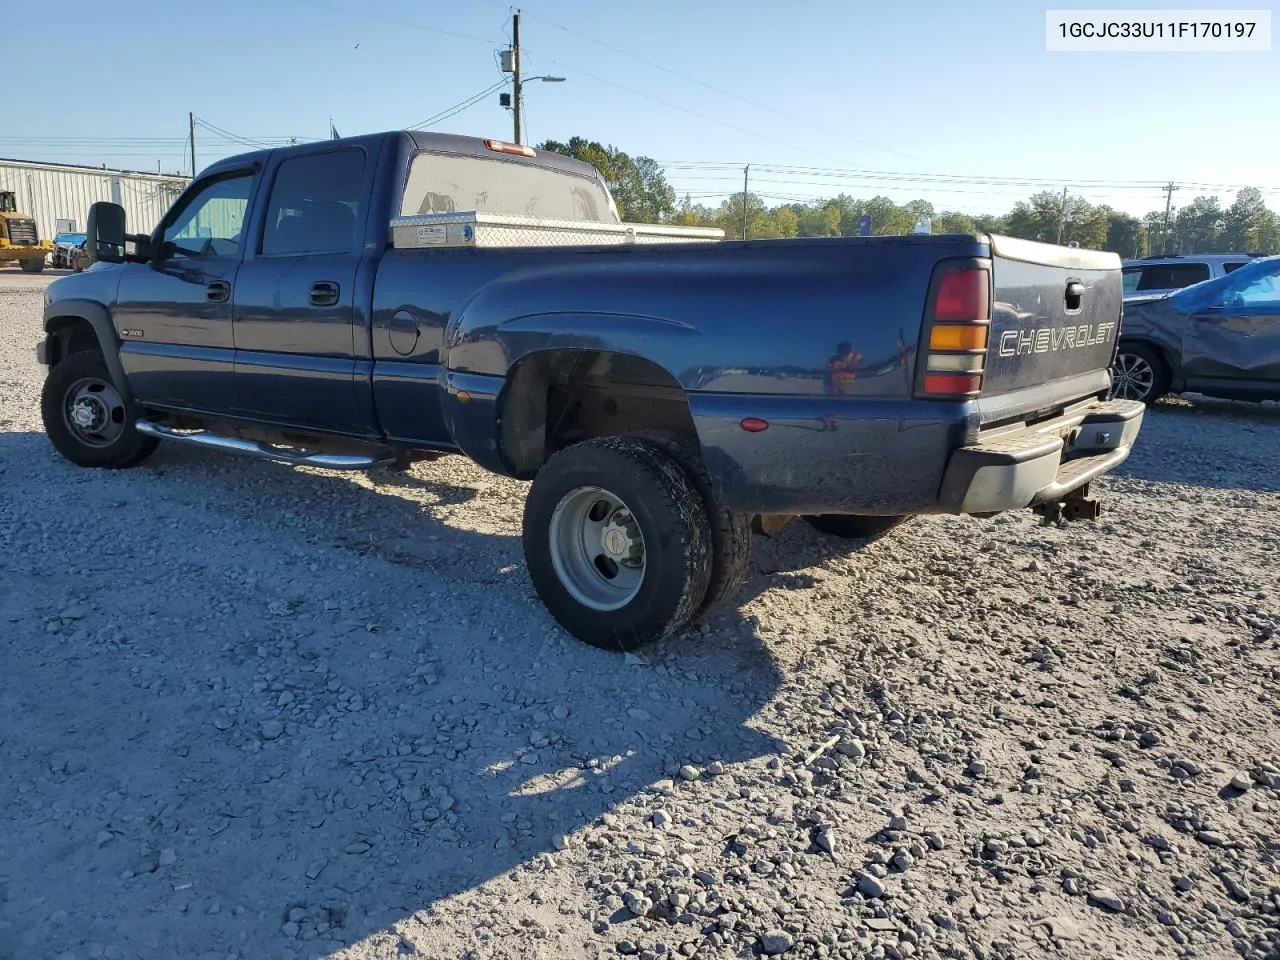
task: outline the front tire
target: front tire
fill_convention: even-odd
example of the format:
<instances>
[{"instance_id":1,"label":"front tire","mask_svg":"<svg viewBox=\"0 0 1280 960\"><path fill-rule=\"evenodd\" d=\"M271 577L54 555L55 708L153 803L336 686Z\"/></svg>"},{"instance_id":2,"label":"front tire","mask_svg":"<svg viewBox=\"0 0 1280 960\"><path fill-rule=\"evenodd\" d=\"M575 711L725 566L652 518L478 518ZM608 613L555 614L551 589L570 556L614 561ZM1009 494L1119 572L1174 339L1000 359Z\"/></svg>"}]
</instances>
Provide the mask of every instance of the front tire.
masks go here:
<instances>
[{"instance_id":1,"label":"front tire","mask_svg":"<svg viewBox=\"0 0 1280 960\"><path fill-rule=\"evenodd\" d=\"M561 626L584 642L607 650L630 651L669 635L687 624L698 611L706 595L712 567L712 540L706 505L680 462L652 441L626 436L587 440L555 454L534 477L524 513L523 546L530 578L542 602Z\"/></svg>"},{"instance_id":2,"label":"front tire","mask_svg":"<svg viewBox=\"0 0 1280 960\"><path fill-rule=\"evenodd\" d=\"M875 516L841 515L810 515L804 518L812 527L825 534L844 539L876 539L907 520L907 516Z\"/></svg>"},{"instance_id":3,"label":"front tire","mask_svg":"<svg viewBox=\"0 0 1280 960\"><path fill-rule=\"evenodd\" d=\"M20 261L20 267L23 272L28 273L37 274L43 272L46 262L42 259L28 259Z\"/></svg>"},{"instance_id":4,"label":"front tire","mask_svg":"<svg viewBox=\"0 0 1280 960\"><path fill-rule=\"evenodd\" d=\"M78 352L68 356L50 370L42 390L41 411L45 430L56 450L66 459L79 466L105 468L127 468L143 461L155 450L159 440L139 433L135 430L136 417L114 384L103 358L97 352Z\"/></svg>"},{"instance_id":5,"label":"front tire","mask_svg":"<svg viewBox=\"0 0 1280 960\"><path fill-rule=\"evenodd\" d=\"M1132 343L1121 343L1112 370L1112 397L1120 399L1137 400L1150 405L1167 393L1170 385L1170 376L1168 366L1155 350L1142 344Z\"/></svg>"}]
</instances>

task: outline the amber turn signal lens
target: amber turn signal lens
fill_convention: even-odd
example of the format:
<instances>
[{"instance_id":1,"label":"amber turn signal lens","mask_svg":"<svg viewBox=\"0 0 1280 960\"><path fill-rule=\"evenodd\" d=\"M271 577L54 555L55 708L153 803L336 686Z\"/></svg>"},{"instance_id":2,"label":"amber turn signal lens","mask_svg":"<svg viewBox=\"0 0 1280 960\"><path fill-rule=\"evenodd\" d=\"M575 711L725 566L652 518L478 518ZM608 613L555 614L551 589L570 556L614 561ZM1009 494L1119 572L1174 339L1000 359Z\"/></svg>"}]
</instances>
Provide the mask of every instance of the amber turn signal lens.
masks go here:
<instances>
[{"instance_id":1,"label":"amber turn signal lens","mask_svg":"<svg viewBox=\"0 0 1280 960\"><path fill-rule=\"evenodd\" d=\"M930 350L982 350L987 346L988 329L986 325L934 325L930 331Z\"/></svg>"}]
</instances>

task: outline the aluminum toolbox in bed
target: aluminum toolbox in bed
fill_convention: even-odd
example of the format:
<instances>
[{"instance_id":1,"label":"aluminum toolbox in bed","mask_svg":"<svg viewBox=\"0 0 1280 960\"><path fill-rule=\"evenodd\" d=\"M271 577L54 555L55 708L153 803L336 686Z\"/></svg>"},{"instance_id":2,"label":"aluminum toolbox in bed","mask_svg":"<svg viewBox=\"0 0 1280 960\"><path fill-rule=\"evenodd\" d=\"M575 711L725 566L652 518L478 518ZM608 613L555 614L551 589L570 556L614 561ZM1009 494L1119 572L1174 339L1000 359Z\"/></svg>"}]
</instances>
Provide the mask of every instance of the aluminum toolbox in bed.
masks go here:
<instances>
[{"instance_id":1,"label":"aluminum toolbox in bed","mask_svg":"<svg viewBox=\"0 0 1280 960\"><path fill-rule=\"evenodd\" d=\"M396 249L473 247L483 248L678 243L718 241L724 239L724 231L718 228L686 227L655 224L607 224L590 221L552 219L471 212L414 215L396 218L391 221L392 244Z\"/></svg>"}]
</instances>

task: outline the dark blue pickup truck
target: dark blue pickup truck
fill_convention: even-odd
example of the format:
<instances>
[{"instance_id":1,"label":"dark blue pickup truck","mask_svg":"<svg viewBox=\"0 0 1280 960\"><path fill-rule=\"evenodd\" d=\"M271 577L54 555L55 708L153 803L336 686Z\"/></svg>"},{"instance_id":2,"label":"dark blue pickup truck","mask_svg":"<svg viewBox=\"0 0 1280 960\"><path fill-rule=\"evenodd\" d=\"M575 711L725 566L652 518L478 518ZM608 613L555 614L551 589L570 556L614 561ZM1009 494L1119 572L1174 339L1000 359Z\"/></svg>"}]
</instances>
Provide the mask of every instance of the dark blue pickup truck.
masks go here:
<instances>
[{"instance_id":1,"label":"dark blue pickup truck","mask_svg":"<svg viewBox=\"0 0 1280 960\"><path fill-rule=\"evenodd\" d=\"M163 438L300 464L355 470L462 453L493 472L531 480L523 531L526 561L536 590L560 624L587 643L625 650L669 634L731 598L745 576L751 534L800 515L836 535L865 536L914 513L987 514L1031 506L1050 520L1096 516L1087 485L1125 459L1141 426L1143 404L1107 398L1122 303L1121 261L1112 255L988 236L956 235L736 242L524 244L493 247L447 245L445 227L412 225L458 211L619 231L616 209L598 172L575 160L493 141L432 134L395 132L253 153L221 161L198 176L150 235L127 235L120 207L95 204L85 247L94 267L48 287L38 359L49 367L41 404L47 433L60 454L78 465L117 468L138 464Z\"/></svg>"}]
</instances>

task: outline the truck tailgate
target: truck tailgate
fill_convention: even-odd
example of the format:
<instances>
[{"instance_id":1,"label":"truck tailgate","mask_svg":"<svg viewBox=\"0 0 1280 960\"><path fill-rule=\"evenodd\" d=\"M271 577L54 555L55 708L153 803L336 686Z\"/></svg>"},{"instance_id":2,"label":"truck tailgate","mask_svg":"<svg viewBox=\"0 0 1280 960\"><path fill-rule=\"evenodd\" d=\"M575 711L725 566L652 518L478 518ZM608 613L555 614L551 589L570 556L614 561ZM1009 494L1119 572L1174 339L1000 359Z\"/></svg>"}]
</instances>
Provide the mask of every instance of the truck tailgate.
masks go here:
<instances>
[{"instance_id":1,"label":"truck tailgate","mask_svg":"<svg viewBox=\"0 0 1280 960\"><path fill-rule=\"evenodd\" d=\"M1069 248L992 235L992 308L986 365L980 396L993 397L1109 369L1119 331L1123 298L1121 263L1117 254ZM1072 401L1073 383L1063 382L1062 397L1041 393L1042 400Z\"/></svg>"}]
</instances>

